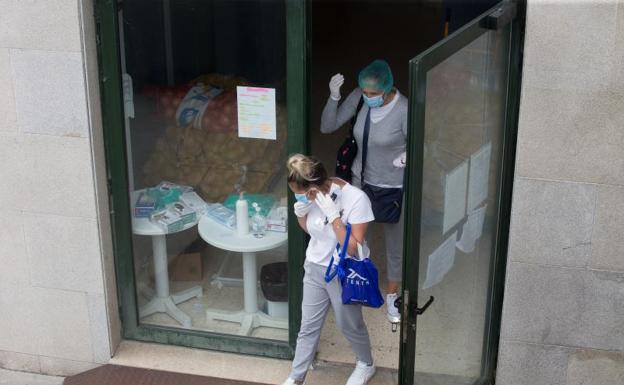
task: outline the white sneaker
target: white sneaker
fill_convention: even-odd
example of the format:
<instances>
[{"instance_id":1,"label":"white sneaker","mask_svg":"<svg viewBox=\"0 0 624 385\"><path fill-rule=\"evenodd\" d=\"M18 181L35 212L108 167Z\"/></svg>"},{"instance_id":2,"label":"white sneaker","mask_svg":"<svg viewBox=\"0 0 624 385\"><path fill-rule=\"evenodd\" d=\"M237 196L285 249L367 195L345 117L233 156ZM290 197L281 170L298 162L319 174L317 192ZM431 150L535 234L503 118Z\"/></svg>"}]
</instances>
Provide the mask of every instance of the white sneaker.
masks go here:
<instances>
[{"instance_id":1,"label":"white sneaker","mask_svg":"<svg viewBox=\"0 0 624 385\"><path fill-rule=\"evenodd\" d=\"M289 377L289 378L282 383L282 385L302 385L306 382L304 381L297 381Z\"/></svg>"},{"instance_id":2,"label":"white sneaker","mask_svg":"<svg viewBox=\"0 0 624 385\"><path fill-rule=\"evenodd\" d=\"M369 365L360 361L357 361L356 366L354 370L348 380L346 385L366 385L371 378L372 378L375 373L376 369L374 365Z\"/></svg>"},{"instance_id":3,"label":"white sneaker","mask_svg":"<svg viewBox=\"0 0 624 385\"><path fill-rule=\"evenodd\" d=\"M399 310L395 305L395 301L399 296L395 293L390 293L392 294L387 294L386 299L387 319L388 317L389 322L394 323L399 323L401 319L401 315L400 315Z\"/></svg>"}]
</instances>

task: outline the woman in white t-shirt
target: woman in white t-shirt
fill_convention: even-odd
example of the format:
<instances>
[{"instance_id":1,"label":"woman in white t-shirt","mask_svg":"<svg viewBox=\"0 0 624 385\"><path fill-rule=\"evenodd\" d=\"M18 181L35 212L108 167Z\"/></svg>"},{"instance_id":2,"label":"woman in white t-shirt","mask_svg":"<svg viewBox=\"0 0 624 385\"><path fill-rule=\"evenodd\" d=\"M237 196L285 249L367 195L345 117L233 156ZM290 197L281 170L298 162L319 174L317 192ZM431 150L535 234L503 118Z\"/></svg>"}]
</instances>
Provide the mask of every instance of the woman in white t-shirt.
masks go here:
<instances>
[{"instance_id":1,"label":"woman in white t-shirt","mask_svg":"<svg viewBox=\"0 0 624 385\"><path fill-rule=\"evenodd\" d=\"M322 163L316 159L299 154L295 154L288 159L288 183L297 200L293 207L301 228L310 235L310 241L306 250L305 273L303 282L302 319L290 376L282 385L302 384L315 355L323 324L330 304L334 311L337 326L350 343L356 356L356 366L346 385L364 385L375 374L368 332L362 316L361 305L342 304L342 288L337 278L327 283L324 277L332 255L338 262L337 242L342 248L346 233L346 223L350 223L352 228L347 250L348 255L357 255L357 243L364 244L368 223L374 220L370 200L364 192L339 178L329 178L326 170Z\"/></svg>"}]
</instances>

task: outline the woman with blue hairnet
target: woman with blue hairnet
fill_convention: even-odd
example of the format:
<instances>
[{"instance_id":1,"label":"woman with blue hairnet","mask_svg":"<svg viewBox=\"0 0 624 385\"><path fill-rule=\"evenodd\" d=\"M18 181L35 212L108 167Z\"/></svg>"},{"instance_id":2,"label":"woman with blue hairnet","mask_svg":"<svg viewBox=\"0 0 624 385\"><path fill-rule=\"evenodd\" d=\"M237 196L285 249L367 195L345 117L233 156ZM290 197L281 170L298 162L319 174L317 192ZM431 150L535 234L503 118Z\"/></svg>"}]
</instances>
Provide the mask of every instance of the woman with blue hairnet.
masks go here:
<instances>
[{"instance_id":1,"label":"woman with blue hairnet","mask_svg":"<svg viewBox=\"0 0 624 385\"><path fill-rule=\"evenodd\" d=\"M395 201L390 203L396 205L394 217L388 220L375 212L376 222L383 222L388 279L386 303L388 321L395 323L400 321L400 315L395 303L402 276L403 232L402 194L407 136L408 100L395 88L391 69L385 60L375 60L360 71L358 78L359 87L355 89L340 103L342 97L340 89L344 82L343 74L335 74L329 82L330 96L323 110L321 120L321 133L333 133L357 114L353 130L353 135L357 144L357 153L351 168L352 178L351 183L368 193L375 211L376 191L379 196L398 195ZM383 205L389 203L380 198L379 203L382 212L386 211Z\"/></svg>"}]
</instances>

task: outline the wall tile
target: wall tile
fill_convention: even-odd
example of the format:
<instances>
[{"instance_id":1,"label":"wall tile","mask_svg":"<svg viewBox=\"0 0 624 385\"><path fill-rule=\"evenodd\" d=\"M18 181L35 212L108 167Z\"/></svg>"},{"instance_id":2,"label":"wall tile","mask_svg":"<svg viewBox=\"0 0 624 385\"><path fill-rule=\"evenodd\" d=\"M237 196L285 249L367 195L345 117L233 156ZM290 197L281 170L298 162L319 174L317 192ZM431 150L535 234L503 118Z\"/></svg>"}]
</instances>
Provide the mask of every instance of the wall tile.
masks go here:
<instances>
[{"instance_id":1,"label":"wall tile","mask_svg":"<svg viewBox=\"0 0 624 385\"><path fill-rule=\"evenodd\" d=\"M80 51L80 39L78 19L78 5L76 0L0 0L1 10L0 17L0 47L25 48L46 50L73 51Z\"/></svg>"},{"instance_id":2,"label":"wall tile","mask_svg":"<svg viewBox=\"0 0 624 385\"><path fill-rule=\"evenodd\" d=\"M612 78L612 88L616 93L624 94L624 66L621 64L624 63L624 2L619 0L617 14L617 30L615 35L616 41L614 54L611 63L611 68L613 73Z\"/></svg>"},{"instance_id":3,"label":"wall tile","mask_svg":"<svg viewBox=\"0 0 624 385\"><path fill-rule=\"evenodd\" d=\"M624 353L619 353L594 350L580 350L571 355L569 362L567 373L567 385L605 385L624 384Z\"/></svg>"},{"instance_id":4,"label":"wall tile","mask_svg":"<svg viewBox=\"0 0 624 385\"><path fill-rule=\"evenodd\" d=\"M25 287L30 285L28 262L24 235L22 214L20 211L4 209L0 211L0 221L2 230L0 232L0 282L6 285L11 285Z\"/></svg>"},{"instance_id":5,"label":"wall tile","mask_svg":"<svg viewBox=\"0 0 624 385\"><path fill-rule=\"evenodd\" d=\"M87 298L86 293L59 290L34 288L36 292L35 300L38 313L36 319L38 330L37 342L40 355L49 357L88 362L93 362L93 355ZM44 369L44 363L42 360L42 373L51 374ZM29 336L32 338L32 331Z\"/></svg>"},{"instance_id":6,"label":"wall tile","mask_svg":"<svg viewBox=\"0 0 624 385\"><path fill-rule=\"evenodd\" d=\"M18 353L10 351L0 351L0 368L17 371L39 373L40 371L40 365L39 356L31 354Z\"/></svg>"},{"instance_id":7,"label":"wall tile","mask_svg":"<svg viewBox=\"0 0 624 385\"><path fill-rule=\"evenodd\" d=\"M17 194L8 193L9 197L14 199L11 203L20 209L34 212L88 218L92 219L96 218L91 155L88 139L82 138L59 137L43 135L24 135L12 141L15 146L10 153L14 160L10 165L8 170L8 179L15 182L14 186Z\"/></svg>"},{"instance_id":8,"label":"wall tile","mask_svg":"<svg viewBox=\"0 0 624 385\"><path fill-rule=\"evenodd\" d=\"M616 25L616 12L617 6L614 1L576 1L566 2L565 6L558 2L528 1L525 49L525 60L527 85L545 88L607 90L611 81L610 70L615 45Z\"/></svg>"},{"instance_id":9,"label":"wall tile","mask_svg":"<svg viewBox=\"0 0 624 385\"><path fill-rule=\"evenodd\" d=\"M6 132L13 133L17 132L17 121L15 107L15 100L10 62L9 50L4 48L0 48L0 132Z\"/></svg>"},{"instance_id":10,"label":"wall tile","mask_svg":"<svg viewBox=\"0 0 624 385\"><path fill-rule=\"evenodd\" d=\"M24 228L30 268L30 277L32 285L38 287L82 291L90 293L103 293L103 287L97 223L95 220L89 219L51 215L24 213Z\"/></svg>"},{"instance_id":11,"label":"wall tile","mask_svg":"<svg viewBox=\"0 0 624 385\"><path fill-rule=\"evenodd\" d=\"M519 125L517 157L517 171L519 176L536 178L624 185L624 129L624 111L622 107L622 98L612 93L592 93L551 90L542 90L526 87L523 90Z\"/></svg>"},{"instance_id":12,"label":"wall tile","mask_svg":"<svg viewBox=\"0 0 624 385\"><path fill-rule=\"evenodd\" d=\"M502 341L499 348L499 355L497 367L497 374L496 383L508 385L535 385L539 384L558 385L566 385L566 373L568 365L569 354L572 350L567 348L537 344L529 344L518 342Z\"/></svg>"},{"instance_id":13,"label":"wall tile","mask_svg":"<svg viewBox=\"0 0 624 385\"><path fill-rule=\"evenodd\" d=\"M18 125L21 132L63 136L88 137L88 129L85 88L81 53L39 51L12 49L10 53L13 72Z\"/></svg>"},{"instance_id":14,"label":"wall tile","mask_svg":"<svg viewBox=\"0 0 624 385\"><path fill-rule=\"evenodd\" d=\"M592 239L592 248L591 267L595 269L604 270L619 271L624 272L624 187L606 186L599 186L597 192L597 201L596 216Z\"/></svg>"},{"instance_id":15,"label":"wall tile","mask_svg":"<svg viewBox=\"0 0 624 385\"><path fill-rule=\"evenodd\" d=\"M582 327L584 300L584 294L588 285L585 271L578 269L556 268L513 262L508 264L501 336L506 339L531 343L572 346L583 346L586 332Z\"/></svg>"},{"instance_id":16,"label":"wall tile","mask_svg":"<svg viewBox=\"0 0 624 385\"><path fill-rule=\"evenodd\" d=\"M106 364L112 356L111 351L109 337L109 332L106 303L103 294L88 294L87 296L89 311L91 337L94 359L96 363Z\"/></svg>"},{"instance_id":17,"label":"wall tile","mask_svg":"<svg viewBox=\"0 0 624 385\"><path fill-rule=\"evenodd\" d=\"M622 351L624 346L624 273L618 273L599 271L588 271L587 276L587 285L584 289L583 301L579 333L582 340L579 346L607 350L617 350Z\"/></svg>"},{"instance_id":18,"label":"wall tile","mask_svg":"<svg viewBox=\"0 0 624 385\"><path fill-rule=\"evenodd\" d=\"M621 349L624 344L624 305L624 274L576 269L543 266L513 262L508 266L501 336L505 339L531 343L581 347L609 350Z\"/></svg>"},{"instance_id":19,"label":"wall tile","mask_svg":"<svg viewBox=\"0 0 624 385\"><path fill-rule=\"evenodd\" d=\"M38 307L37 293L34 289L21 287L7 284L0 282L0 309L6 309L0 317L0 350L35 355L39 354L38 343L38 336L42 321L46 320L46 317L40 317L40 313Z\"/></svg>"},{"instance_id":20,"label":"wall tile","mask_svg":"<svg viewBox=\"0 0 624 385\"><path fill-rule=\"evenodd\" d=\"M589 263L591 247L591 235L594 216L596 190L595 185L555 182L518 178L515 183L510 236L509 259L515 261L552 265L585 267Z\"/></svg>"}]
</instances>

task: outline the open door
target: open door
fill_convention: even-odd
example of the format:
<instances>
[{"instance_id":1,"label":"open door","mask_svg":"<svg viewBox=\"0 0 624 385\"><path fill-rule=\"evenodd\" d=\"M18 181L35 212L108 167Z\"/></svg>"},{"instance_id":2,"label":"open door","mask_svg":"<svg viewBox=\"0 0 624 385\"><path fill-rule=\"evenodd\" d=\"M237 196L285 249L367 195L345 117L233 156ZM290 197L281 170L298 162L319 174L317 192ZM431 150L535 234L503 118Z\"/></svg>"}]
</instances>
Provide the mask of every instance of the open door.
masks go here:
<instances>
[{"instance_id":1,"label":"open door","mask_svg":"<svg viewBox=\"0 0 624 385\"><path fill-rule=\"evenodd\" d=\"M502 2L410 61L410 101L406 206L404 289L401 304L402 309L400 385L467 385L492 383L494 378L507 234L517 104L518 52L516 5L512 2Z\"/></svg>"}]
</instances>

